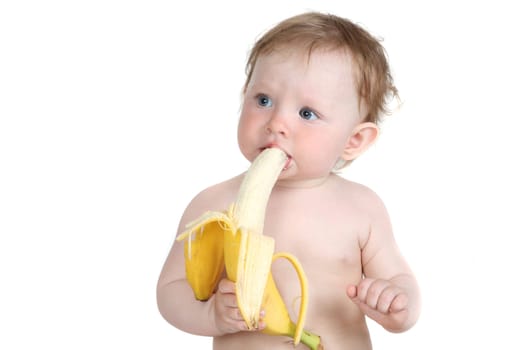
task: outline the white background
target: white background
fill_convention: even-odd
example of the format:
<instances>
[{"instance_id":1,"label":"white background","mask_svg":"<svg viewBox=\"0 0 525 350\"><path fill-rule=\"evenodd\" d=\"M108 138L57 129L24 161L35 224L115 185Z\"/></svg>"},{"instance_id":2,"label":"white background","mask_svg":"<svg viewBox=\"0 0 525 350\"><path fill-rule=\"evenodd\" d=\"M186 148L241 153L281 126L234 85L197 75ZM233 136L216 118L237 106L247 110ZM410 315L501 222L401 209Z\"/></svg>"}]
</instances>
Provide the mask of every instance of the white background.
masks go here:
<instances>
[{"instance_id":1,"label":"white background","mask_svg":"<svg viewBox=\"0 0 525 350\"><path fill-rule=\"evenodd\" d=\"M246 55L258 35L284 18L310 9L337 14L352 19L383 39L404 104L385 122L379 142L343 174L378 191L389 209L400 246L420 279L424 304L420 322L408 333L390 334L371 323L376 349L523 349L524 284L523 279L524 191L523 178L524 62L522 11L507 1L438 2L350 1L273 1L258 2L184 1L101 1L2 1L0 10L0 349L107 349L111 348L178 349L186 341L192 349L210 349L210 339L186 334L166 324L156 309L155 284L186 204L200 189L244 171L248 165L236 147L236 128Z\"/></svg>"}]
</instances>

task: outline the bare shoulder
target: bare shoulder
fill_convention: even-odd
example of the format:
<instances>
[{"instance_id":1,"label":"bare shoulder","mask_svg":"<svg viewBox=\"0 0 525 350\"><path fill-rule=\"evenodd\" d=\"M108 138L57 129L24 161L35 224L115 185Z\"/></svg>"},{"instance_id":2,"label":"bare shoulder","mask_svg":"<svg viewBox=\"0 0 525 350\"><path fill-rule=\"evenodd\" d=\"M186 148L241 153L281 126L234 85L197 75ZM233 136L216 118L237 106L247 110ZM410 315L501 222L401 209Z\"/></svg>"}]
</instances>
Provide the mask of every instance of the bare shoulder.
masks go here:
<instances>
[{"instance_id":1,"label":"bare shoulder","mask_svg":"<svg viewBox=\"0 0 525 350\"><path fill-rule=\"evenodd\" d=\"M354 224L360 226L359 235L359 239L362 249L370 240L370 235L373 231L378 240L383 240L392 234L390 218L387 209L379 195L373 190L367 186L337 176L335 180L337 190L336 195L339 200L338 207L343 209Z\"/></svg>"},{"instance_id":2,"label":"bare shoulder","mask_svg":"<svg viewBox=\"0 0 525 350\"><path fill-rule=\"evenodd\" d=\"M339 176L335 175L333 176L334 189L342 200L347 201L355 207L371 213L384 210L384 205L382 200L378 194L370 188L362 184L348 180Z\"/></svg>"},{"instance_id":3,"label":"bare shoulder","mask_svg":"<svg viewBox=\"0 0 525 350\"><path fill-rule=\"evenodd\" d=\"M208 187L198 193L190 202L186 208L181 218L179 230L189 222L197 218L206 211L221 211L225 210L235 201L237 194L243 176L242 174L235 177Z\"/></svg>"},{"instance_id":4,"label":"bare shoulder","mask_svg":"<svg viewBox=\"0 0 525 350\"><path fill-rule=\"evenodd\" d=\"M361 259L363 266L363 270L368 277L389 278L401 271L408 271L404 262L400 254L396 244L390 219L388 212L382 200L378 194L367 186L340 178L339 177L337 186L339 190L338 194L343 198L341 203L337 208L345 208L347 215L354 225L358 225L359 229L358 231L359 245L361 249Z\"/></svg>"}]
</instances>

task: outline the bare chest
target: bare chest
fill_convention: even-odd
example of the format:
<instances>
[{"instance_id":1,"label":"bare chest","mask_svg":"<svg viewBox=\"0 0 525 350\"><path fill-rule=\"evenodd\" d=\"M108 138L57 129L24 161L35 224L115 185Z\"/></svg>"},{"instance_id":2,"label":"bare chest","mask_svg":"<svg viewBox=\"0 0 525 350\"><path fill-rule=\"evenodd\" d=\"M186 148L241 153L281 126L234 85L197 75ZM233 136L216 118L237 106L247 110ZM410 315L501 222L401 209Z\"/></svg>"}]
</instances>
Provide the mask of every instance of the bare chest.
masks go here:
<instances>
[{"instance_id":1,"label":"bare chest","mask_svg":"<svg viewBox=\"0 0 525 350\"><path fill-rule=\"evenodd\" d=\"M302 258L305 262L312 261L319 263L342 265L352 265L360 262L360 247L367 235L368 225L366 218L351 201L346 201L336 197L318 196L314 195L278 196L270 199L267 210L264 230L264 234L275 238L276 244L276 251L286 251Z\"/></svg>"},{"instance_id":2,"label":"bare chest","mask_svg":"<svg viewBox=\"0 0 525 350\"><path fill-rule=\"evenodd\" d=\"M332 201L319 197L309 198L298 196L269 203L265 225L265 234L275 238L277 252L287 252L295 256L301 264L307 277L311 299L311 312L317 315L319 319L327 318L333 318L333 311L351 307L346 296L346 286L351 283L357 283L362 276L361 255L361 243L367 232L366 220L351 203L343 205L336 199ZM296 310L298 305L297 299L301 292L296 273L289 263L283 260L278 260L273 265L272 272L283 297L290 310ZM348 314L352 314L352 310L348 310Z\"/></svg>"}]
</instances>

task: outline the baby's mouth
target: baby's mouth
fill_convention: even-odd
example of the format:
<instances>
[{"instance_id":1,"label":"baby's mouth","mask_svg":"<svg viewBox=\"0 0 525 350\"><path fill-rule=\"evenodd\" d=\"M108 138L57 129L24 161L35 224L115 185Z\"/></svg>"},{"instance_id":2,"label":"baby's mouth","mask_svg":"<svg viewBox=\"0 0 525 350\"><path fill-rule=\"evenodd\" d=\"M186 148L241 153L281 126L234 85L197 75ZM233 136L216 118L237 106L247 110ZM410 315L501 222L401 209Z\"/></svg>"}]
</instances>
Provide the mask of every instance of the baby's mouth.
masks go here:
<instances>
[{"instance_id":1,"label":"baby's mouth","mask_svg":"<svg viewBox=\"0 0 525 350\"><path fill-rule=\"evenodd\" d=\"M278 148L285 153L287 158L282 170L283 171L285 171L290 168L292 160L292 156L287 153L279 147L274 145L269 145L269 146L261 148L260 151L261 152L268 148Z\"/></svg>"},{"instance_id":2,"label":"baby's mouth","mask_svg":"<svg viewBox=\"0 0 525 350\"><path fill-rule=\"evenodd\" d=\"M287 154L287 159L283 168L283 171L286 171L291 165L292 158L291 156Z\"/></svg>"}]
</instances>

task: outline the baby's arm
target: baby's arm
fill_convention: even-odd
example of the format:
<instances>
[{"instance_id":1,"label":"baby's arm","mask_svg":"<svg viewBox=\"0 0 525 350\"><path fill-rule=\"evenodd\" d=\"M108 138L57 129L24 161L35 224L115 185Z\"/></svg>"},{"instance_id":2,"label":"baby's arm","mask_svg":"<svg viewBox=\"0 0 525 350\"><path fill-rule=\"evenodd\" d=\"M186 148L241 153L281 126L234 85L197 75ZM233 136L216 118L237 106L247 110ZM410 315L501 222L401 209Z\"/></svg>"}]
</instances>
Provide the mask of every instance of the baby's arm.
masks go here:
<instances>
[{"instance_id":1,"label":"baby's arm","mask_svg":"<svg viewBox=\"0 0 525 350\"><path fill-rule=\"evenodd\" d=\"M347 289L347 295L366 315L380 324L386 329L392 332L402 332L407 330L415 324L419 316L420 308L420 298L418 284L411 270L400 252L394 239L388 214L382 202L375 194L371 193L367 199L371 216L371 224L368 238L362 247L362 259L364 278L356 285L349 285Z\"/></svg>"},{"instance_id":2,"label":"baby's arm","mask_svg":"<svg viewBox=\"0 0 525 350\"><path fill-rule=\"evenodd\" d=\"M244 330L248 330L246 324L242 318L236 302L235 287L234 283L226 279L221 280L215 293L206 301L200 301L196 300L191 289L186 281L181 279L165 284L160 282L157 292L157 299L160 312L167 321L174 326L186 332L199 335L210 336L218 336L230 333L235 333Z\"/></svg>"},{"instance_id":3,"label":"baby's arm","mask_svg":"<svg viewBox=\"0 0 525 350\"><path fill-rule=\"evenodd\" d=\"M184 247L184 242L174 242L165 263L159 278L157 288L157 300L159 311L168 322L181 330L194 334L208 336L218 336L247 329L246 325L241 316L236 302L235 287L233 283L225 279L220 282L216 291L208 301L197 301L185 276ZM203 192L192 201L183 215L179 229L179 233L183 230L185 223L201 215L211 203L210 195Z\"/></svg>"}]
</instances>

